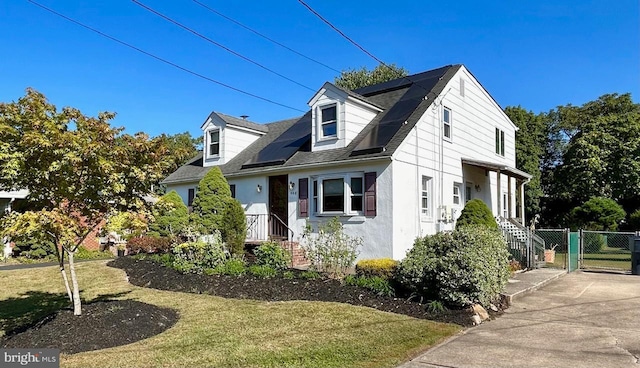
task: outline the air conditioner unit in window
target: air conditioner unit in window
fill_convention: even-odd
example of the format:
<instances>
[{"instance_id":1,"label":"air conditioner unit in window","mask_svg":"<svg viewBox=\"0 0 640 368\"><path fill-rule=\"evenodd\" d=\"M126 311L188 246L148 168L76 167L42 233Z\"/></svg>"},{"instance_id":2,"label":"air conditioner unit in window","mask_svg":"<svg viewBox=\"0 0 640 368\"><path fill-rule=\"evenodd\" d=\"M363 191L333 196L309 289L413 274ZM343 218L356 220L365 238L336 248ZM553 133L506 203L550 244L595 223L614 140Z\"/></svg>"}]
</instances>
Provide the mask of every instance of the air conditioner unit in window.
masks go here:
<instances>
[{"instance_id":1,"label":"air conditioner unit in window","mask_svg":"<svg viewBox=\"0 0 640 368\"><path fill-rule=\"evenodd\" d=\"M445 205L446 206L442 206L439 208L440 216L440 221L445 222L452 222L452 216L455 210L452 209L451 206Z\"/></svg>"}]
</instances>

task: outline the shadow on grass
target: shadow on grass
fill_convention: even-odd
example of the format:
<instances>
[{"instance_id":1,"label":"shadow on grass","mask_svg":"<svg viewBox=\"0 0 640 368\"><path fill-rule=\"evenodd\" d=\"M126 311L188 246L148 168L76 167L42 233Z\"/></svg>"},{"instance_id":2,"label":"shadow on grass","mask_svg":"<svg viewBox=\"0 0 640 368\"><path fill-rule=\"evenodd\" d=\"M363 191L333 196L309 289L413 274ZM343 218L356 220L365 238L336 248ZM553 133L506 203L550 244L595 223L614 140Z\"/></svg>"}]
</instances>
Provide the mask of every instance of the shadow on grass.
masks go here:
<instances>
[{"instance_id":1,"label":"shadow on grass","mask_svg":"<svg viewBox=\"0 0 640 368\"><path fill-rule=\"evenodd\" d=\"M3 334L7 336L22 332L34 326L46 323L48 320L47 316L52 316L60 310L73 307L66 293L53 293L37 291L29 291L21 294L17 297L10 298L0 301L0 340ZM126 295L130 291L120 292L121 293L105 294L101 295L89 301L82 300L83 305L98 302L108 301Z\"/></svg>"}]
</instances>

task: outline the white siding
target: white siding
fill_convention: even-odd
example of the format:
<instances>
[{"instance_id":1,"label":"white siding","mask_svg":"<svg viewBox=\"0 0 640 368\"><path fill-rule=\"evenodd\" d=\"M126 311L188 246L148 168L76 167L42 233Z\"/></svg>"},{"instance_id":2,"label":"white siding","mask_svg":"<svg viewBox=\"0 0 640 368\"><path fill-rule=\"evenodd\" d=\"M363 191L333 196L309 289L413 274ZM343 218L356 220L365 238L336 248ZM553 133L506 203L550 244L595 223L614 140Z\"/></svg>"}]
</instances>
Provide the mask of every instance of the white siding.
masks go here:
<instances>
[{"instance_id":1,"label":"white siding","mask_svg":"<svg viewBox=\"0 0 640 368\"><path fill-rule=\"evenodd\" d=\"M394 202L402 204L399 208L407 209L394 214L394 219L398 219L394 228L394 253L403 252L410 234L428 234L453 228L453 222L442 222L440 209L446 206L453 211L453 219L458 217L466 201L465 190L467 182L472 183L471 197L480 199L487 203L495 215L501 214L502 209L498 207L496 173L465 166L463 171L462 158L485 161L515 167L515 127L501 109L468 71L464 67L451 79L440 95L419 120L414 128L394 154ZM419 194L422 174L432 178L432 208L434 216L428 219L421 216L420 199ZM443 139L442 124L443 106L451 109L451 140ZM505 157L495 153L495 128L505 131ZM453 203L453 185L459 183L461 189L459 206ZM516 191L515 180L511 181L512 214L515 214ZM506 175L502 175L500 195L508 192ZM464 95L460 94L461 79L464 80ZM416 216L422 221L415 221Z\"/></svg>"},{"instance_id":2,"label":"white siding","mask_svg":"<svg viewBox=\"0 0 640 368\"><path fill-rule=\"evenodd\" d=\"M188 206L188 190L197 188L198 184L198 182L192 182L192 183L170 184L166 186L166 191L167 193L173 190L174 190L179 194L182 199L183 203Z\"/></svg>"},{"instance_id":3,"label":"white siding","mask_svg":"<svg viewBox=\"0 0 640 368\"><path fill-rule=\"evenodd\" d=\"M345 146L349 145L356 136L373 120L377 113L368 108L354 102L347 100L344 106L344 134L345 140L344 144Z\"/></svg>"},{"instance_id":4,"label":"white siding","mask_svg":"<svg viewBox=\"0 0 640 368\"><path fill-rule=\"evenodd\" d=\"M300 238L306 224L306 219L299 216L298 207L298 190L297 186L299 178L309 178L316 175L359 172L363 173L376 171L378 176L376 183L377 215L372 217L358 216L341 216L340 219L344 226L345 232L352 236L362 237L364 242L357 259L363 259L387 257L395 257L393 238L393 226L394 220L393 213L394 203L392 199L392 172L390 163L381 163L377 164L336 167L329 169L301 171L289 174L289 180L297 184L295 189L289 192L289 225L295 233L294 240L305 242ZM309 220L315 230L319 223L330 220L333 216L315 216L312 212L312 206L310 205ZM310 178L309 183L309 201L312 202L312 182Z\"/></svg>"},{"instance_id":5,"label":"white siding","mask_svg":"<svg viewBox=\"0 0 640 368\"><path fill-rule=\"evenodd\" d=\"M204 155L204 159L203 163L204 167L222 165L229 161L255 141L263 134L227 124L222 120L215 117L207 122L203 128L204 139L203 140L204 145L203 149ZM209 156L210 137L209 132L217 129L220 131L219 139L220 147L218 156Z\"/></svg>"}]
</instances>

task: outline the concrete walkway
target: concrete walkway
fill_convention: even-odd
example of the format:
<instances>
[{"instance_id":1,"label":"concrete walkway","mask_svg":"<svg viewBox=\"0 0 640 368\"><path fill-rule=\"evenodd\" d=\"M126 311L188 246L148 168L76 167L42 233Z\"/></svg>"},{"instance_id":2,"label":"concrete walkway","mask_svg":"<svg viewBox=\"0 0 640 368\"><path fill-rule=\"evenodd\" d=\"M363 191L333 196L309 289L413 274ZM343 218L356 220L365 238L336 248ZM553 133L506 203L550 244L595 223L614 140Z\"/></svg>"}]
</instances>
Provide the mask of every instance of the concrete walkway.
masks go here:
<instances>
[{"instance_id":1,"label":"concrete walkway","mask_svg":"<svg viewBox=\"0 0 640 368\"><path fill-rule=\"evenodd\" d=\"M401 368L423 368L446 367L452 368L481 367L591 367L640 368L640 277L620 274L574 272L548 284L533 293L522 292L516 295L512 305L503 316L471 329L433 348L417 358L402 365Z\"/></svg>"}]
</instances>

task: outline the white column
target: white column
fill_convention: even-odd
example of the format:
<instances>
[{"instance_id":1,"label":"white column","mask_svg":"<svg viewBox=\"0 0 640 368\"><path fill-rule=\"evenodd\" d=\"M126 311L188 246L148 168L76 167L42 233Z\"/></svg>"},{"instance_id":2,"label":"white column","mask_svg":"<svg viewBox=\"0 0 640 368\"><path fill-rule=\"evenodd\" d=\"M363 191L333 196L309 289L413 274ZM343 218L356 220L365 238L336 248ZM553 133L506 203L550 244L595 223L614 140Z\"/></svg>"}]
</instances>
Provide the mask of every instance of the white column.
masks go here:
<instances>
[{"instance_id":1,"label":"white column","mask_svg":"<svg viewBox=\"0 0 640 368\"><path fill-rule=\"evenodd\" d=\"M523 225L526 226L525 211L525 205L524 200L525 202L524 188L525 182L523 179L520 184L520 217Z\"/></svg>"}]
</instances>

